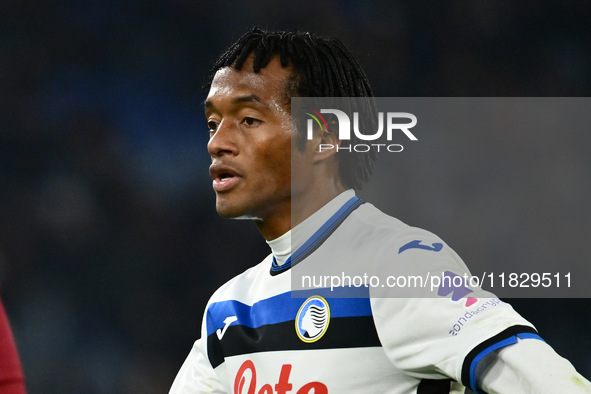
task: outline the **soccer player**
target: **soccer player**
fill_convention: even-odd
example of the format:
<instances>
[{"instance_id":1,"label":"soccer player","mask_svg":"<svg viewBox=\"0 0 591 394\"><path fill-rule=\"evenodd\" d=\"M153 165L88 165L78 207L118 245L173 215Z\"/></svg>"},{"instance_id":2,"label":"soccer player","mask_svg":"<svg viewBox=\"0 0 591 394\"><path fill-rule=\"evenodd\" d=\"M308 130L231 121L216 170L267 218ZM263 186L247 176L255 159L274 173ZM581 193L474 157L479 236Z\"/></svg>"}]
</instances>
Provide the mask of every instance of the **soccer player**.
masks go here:
<instances>
[{"instance_id":1,"label":"soccer player","mask_svg":"<svg viewBox=\"0 0 591 394\"><path fill-rule=\"evenodd\" d=\"M414 228L384 214L354 195L372 171L375 155L368 154L354 160L331 149L319 149L320 144L336 146L339 142L331 127L316 128L310 141L298 127L292 132L290 97L372 97L372 91L363 70L341 42L302 32L266 32L255 28L237 41L215 62L204 107L210 134L208 149L212 162L210 170L218 213L225 218L252 219L271 248L271 254L259 264L226 283L212 295L204 315L200 338L195 343L173 384L170 393L293 393L298 394L351 393L461 393L466 386L483 393L591 393L591 384L542 340L533 326L510 307L490 294L474 288L470 297L375 297L370 291L367 297L324 297L321 289L304 291L305 297L292 297L290 278L295 267L346 259L379 269L381 263L397 267L442 267L453 275L465 268L458 256L436 236L424 230Z\"/></svg>"}]
</instances>

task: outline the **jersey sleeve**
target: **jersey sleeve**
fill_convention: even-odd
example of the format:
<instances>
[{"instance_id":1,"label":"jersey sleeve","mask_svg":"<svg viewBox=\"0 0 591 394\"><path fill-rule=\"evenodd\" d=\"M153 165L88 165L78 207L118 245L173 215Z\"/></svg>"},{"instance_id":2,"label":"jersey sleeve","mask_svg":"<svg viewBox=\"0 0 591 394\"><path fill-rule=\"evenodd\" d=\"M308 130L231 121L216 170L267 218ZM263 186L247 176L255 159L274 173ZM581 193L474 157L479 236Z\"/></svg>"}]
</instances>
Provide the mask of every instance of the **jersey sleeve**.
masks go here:
<instances>
[{"instance_id":1,"label":"jersey sleeve","mask_svg":"<svg viewBox=\"0 0 591 394\"><path fill-rule=\"evenodd\" d=\"M170 389L169 394L222 394L227 392L222 385L207 356L206 313L203 318L201 338L196 341L178 373Z\"/></svg>"},{"instance_id":2,"label":"jersey sleeve","mask_svg":"<svg viewBox=\"0 0 591 394\"><path fill-rule=\"evenodd\" d=\"M389 276L406 278L407 292L397 289L389 293L382 288L377 291L370 290L372 312L377 332L387 356L394 365L409 375L424 379L452 379L468 387L474 387L477 365L482 358L495 349L514 343L520 338L538 338L535 328L508 304L503 302L490 293L472 285L467 278L470 274L460 257L435 235L421 229L411 229L393 239L379 252L381 269ZM408 278L416 278L412 283Z\"/></svg>"},{"instance_id":3,"label":"jersey sleeve","mask_svg":"<svg viewBox=\"0 0 591 394\"><path fill-rule=\"evenodd\" d=\"M483 391L487 393L567 393L574 394L591 393L591 383L578 373L570 362L560 356L545 342L533 339L523 339L512 345L498 349L486 356L479 364L476 372L477 378L477 393Z\"/></svg>"}]
</instances>

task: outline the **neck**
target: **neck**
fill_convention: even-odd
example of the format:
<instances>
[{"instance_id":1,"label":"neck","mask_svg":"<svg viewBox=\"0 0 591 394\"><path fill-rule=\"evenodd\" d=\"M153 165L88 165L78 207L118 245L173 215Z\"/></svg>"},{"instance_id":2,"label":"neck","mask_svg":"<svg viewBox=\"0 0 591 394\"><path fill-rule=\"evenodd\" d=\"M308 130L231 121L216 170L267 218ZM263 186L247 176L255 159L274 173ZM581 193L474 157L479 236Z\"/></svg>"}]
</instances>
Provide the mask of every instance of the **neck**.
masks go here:
<instances>
[{"instance_id":1,"label":"neck","mask_svg":"<svg viewBox=\"0 0 591 394\"><path fill-rule=\"evenodd\" d=\"M279 237L309 217L341 193L346 190L340 181L321 186L317 188L308 188L311 192L292 195L291 200L284 208L282 212L275 212L268 218L255 221L259 231L265 240L269 241Z\"/></svg>"},{"instance_id":2,"label":"neck","mask_svg":"<svg viewBox=\"0 0 591 394\"><path fill-rule=\"evenodd\" d=\"M267 242L275 259L274 261L277 266L281 266L287 262L292 254L312 239L312 238L318 231L322 227L341 209L345 203L349 202L351 198L355 195L354 191L349 190L342 193L337 196L296 226L292 227L289 231L274 239Z\"/></svg>"}]
</instances>

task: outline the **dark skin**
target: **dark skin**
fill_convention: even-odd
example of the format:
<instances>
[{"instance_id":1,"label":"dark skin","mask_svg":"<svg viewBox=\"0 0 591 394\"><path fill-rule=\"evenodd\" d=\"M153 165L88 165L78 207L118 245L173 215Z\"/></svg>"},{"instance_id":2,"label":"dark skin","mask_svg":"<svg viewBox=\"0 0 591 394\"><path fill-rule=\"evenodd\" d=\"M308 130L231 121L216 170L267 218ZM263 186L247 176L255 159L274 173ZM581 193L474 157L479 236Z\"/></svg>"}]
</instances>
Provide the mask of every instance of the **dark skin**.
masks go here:
<instances>
[{"instance_id":1,"label":"dark skin","mask_svg":"<svg viewBox=\"0 0 591 394\"><path fill-rule=\"evenodd\" d=\"M252 56L239 71L229 67L220 69L214 76L205 104L205 113L210 131L210 139L207 147L212 160L210 171L216 196L216 210L223 217L254 220L263 237L268 241L277 238L308 217L332 199L345 190L338 173L338 162L334 150L319 151L318 147L320 143L338 145L334 133L318 131L313 139L306 144L305 149L291 149L292 136L289 98L285 97L286 87L292 72L291 67L282 67L277 58L273 58L258 74L252 71ZM298 175L292 181L291 171Z\"/></svg>"}]
</instances>

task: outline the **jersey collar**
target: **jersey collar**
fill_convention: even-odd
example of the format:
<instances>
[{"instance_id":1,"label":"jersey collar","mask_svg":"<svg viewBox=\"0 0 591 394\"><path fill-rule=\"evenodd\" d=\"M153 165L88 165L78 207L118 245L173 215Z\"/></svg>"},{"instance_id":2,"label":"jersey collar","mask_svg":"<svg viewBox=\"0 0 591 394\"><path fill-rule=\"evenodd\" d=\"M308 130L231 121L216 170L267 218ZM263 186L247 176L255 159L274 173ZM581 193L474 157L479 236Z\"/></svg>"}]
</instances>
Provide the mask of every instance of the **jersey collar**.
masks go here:
<instances>
[{"instance_id":1,"label":"jersey collar","mask_svg":"<svg viewBox=\"0 0 591 394\"><path fill-rule=\"evenodd\" d=\"M291 255L284 264L279 265L274 255L273 257L270 274L274 276L286 271L296 264L304 259L322 245L326 240L356 208L360 206L364 201L356 196L354 196L344 203L324 224L294 252Z\"/></svg>"}]
</instances>

